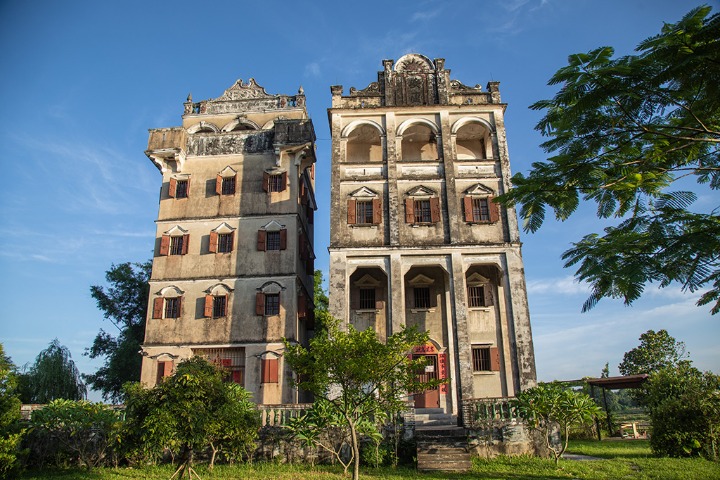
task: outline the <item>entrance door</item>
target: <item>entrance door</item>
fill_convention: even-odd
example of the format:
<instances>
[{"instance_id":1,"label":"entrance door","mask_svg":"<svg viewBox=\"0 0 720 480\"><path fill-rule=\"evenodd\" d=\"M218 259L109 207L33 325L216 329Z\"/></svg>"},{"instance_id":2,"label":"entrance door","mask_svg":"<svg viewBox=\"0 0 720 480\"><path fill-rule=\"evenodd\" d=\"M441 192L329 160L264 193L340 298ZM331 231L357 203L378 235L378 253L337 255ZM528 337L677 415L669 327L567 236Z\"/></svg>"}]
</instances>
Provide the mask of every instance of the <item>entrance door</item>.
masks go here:
<instances>
[{"instance_id":1,"label":"entrance door","mask_svg":"<svg viewBox=\"0 0 720 480\"><path fill-rule=\"evenodd\" d=\"M439 390L436 386L436 388L424 391L424 392L414 394L414 408L439 408ZM438 366L437 355L414 355L413 359L423 358L426 359L427 366L418 375L418 381L425 382L436 379L438 374L437 369Z\"/></svg>"}]
</instances>

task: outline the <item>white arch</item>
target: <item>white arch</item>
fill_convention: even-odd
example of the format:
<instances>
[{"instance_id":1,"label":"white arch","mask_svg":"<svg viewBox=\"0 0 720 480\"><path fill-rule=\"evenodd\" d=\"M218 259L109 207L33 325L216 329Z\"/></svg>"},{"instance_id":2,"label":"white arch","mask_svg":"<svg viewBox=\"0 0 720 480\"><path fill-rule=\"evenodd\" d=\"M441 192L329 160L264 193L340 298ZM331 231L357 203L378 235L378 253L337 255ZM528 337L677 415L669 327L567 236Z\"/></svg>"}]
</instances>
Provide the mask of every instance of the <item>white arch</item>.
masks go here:
<instances>
[{"instance_id":1,"label":"white arch","mask_svg":"<svg viewBox=\"0 0 720 480\"><path fill-rule=\"evenodd\" d=\"M348 124L343 130L341 134L341 138L347 138L353 130L362 125L368 125L373 127L378 131L380 136L385 136L385 131L381 125L371 120L363 119L365 120L356 120Z\"/></svg>"},{"instance_id":2,"label":"white arch","mask_svg":"<svg viewBox=\"0 0 720 480\"><path fill-rule=\"evenodd\" d=\"M210 122L201 121L201 122L192 126L187 129L187 133L192 134L196 133L202 130L209 129L215 133L219 133L220 129L214 124Z\"/></svg>"},{"instance_id":3,"label":"white arch","mask_svg":"<svg viewBox=\"0 0 720 480\"><path fill-rule=\"evenodd\" d=\"M396 136L402 136L405 130L412 126L417 124L421 124L426 126L430 128L433 133L437 135L439 131L436 124L428 120L420 118L415 118L404 121L397 129Z\"/></svg>"},{"instance_id":4,"label":"white arch","mask_svg":"<svg viewBox=\"0 0 720 480\"><path fill-rule=\"evenodd\" d=\"M460 128L471 123L478 123L485 127L489 132L495 132L494 127L487 120L477 117L463 117L454 122L451 128L451 133L456 135Z\"/></svg>"},{"instance_id":5,"label":"white arch","mask_svg":"<svg viewBox=\"0 0 720 480\"><path fill-rule=\"evenodd\" d=\"M254 122L248 119L244 118L236 118L228 123L221 128L222 132L228 132L232 131L237 127L241 125L243 126L250 127L250 130L256 130L254 131L260 130L260 126Z\"/></svg>"}]
</instances>

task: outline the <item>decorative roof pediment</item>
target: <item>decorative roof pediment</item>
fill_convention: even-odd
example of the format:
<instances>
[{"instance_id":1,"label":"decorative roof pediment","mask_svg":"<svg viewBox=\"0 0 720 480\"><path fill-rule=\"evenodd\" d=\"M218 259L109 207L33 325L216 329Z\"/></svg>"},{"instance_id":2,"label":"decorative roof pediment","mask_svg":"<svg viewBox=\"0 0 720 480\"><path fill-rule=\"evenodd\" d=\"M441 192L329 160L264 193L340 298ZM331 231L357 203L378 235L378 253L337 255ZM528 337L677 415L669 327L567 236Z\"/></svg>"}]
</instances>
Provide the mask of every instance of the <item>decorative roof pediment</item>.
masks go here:
<instances>
[{"instance_id":1,"label":"decorative roof pediment","mask_svg":"<svg viewBox=\"0 0 720 480\"><path fill-rule=\"evenodd\" d=\"M227 223L224 222L211 231L216 233L223 234L231 233L237 229L234 228L229 226Z\"/></svg>"},{"instance_id":2,"label":"decorative roof pediment","mask_svg":"<svg viewBox=\"0 0 720 480\"><path fill-rule=\"evenodd\" d=\"M222 127L221 132L228 132L236 130L245 130L256 131L262 128L256 123L244 117L244 115L239 115L239 116Z\"/></svg>"},{"instance_id":3,"label":"decorative roof pediment","mask_svg":"<svg viewBox=\"0 0 720 480\"><path fill-rule=\"evenodd\" d=\"M356 286L363 287L376 287L380 286L381 282L370 275L365 273L361 278L354 282Z\"/></svg>"},{"instance_id":4,"label":"decorative roof pediment","mask_svg":"<svg viewBox=\"0 0 720 480\"><path fill-rule=\"evenodd\" d=\"M155 294L167 298L173 298L177 297L182 296L185 292L176 286L172 285L173 286L167 286L163 288Z\"/></svg>"},{"instance_id":5,"label":"decorative roof pediment","mask_svg":"<svg viewBox=\"0 0 720 480\"><path fill-rule=\"evenodd\" d=\"M422 274L419 274L414 277L408 281L409 284L413 286L427 286L432 285L435 281L435 280L426 276Z\"/></svg>"},{"instance_id":6,"label":"decorative roof pediment","mask_svg":"<svg viewBox=\"0 0 720 480\"><path fill-rule=\"evenodd\" d=\"M176 225L164 233L164 235L175 236L179 236L184 235L188 233L188 230L183 229L183 228L178 225Z\"/></svg>"},{"instance_id":7,"label":"decorative roof pediment","mask_svg":"<svg viewBox=\"0 0 720 480\"><path fill-rule=\"evenodd\" d=\"M369 198L378 198L378 194L372 190L366 187L362 187L349 194L349 196L356 199Z\"/></svg>"},{"instance_id":8,"label":"decorative roof pediment","mask_svg":"<svg viewBox=\"0 0 720 480\"><path fill-rule=\"evenodd\" d=\"M451 80L450 85L453 90L460 91L468 91L481 92L482 88L481 85L477 84L473 87L467 86L457 80Z\"/></svg>"},{"instance_id":9,"label":"decorative roof pediment","mask_svg":"<svg viewBox=\"0 0 720 480\"><path fill-rule=\"evenodd\" d=\"M218 283L205 290L206 293L214 295L224 295L233 291L233 289L223 283Z\"/></svg>"},{"instance_id":10,"label":"decorative roof pediment","mask_svg":"<svg viewBox=\"0 0 720 480\"><path fill-rule=\"evenodd\" d=\"M431 60L427 57L420 54L412 53L403 56L397 61L393 69L398 72L427 72L434 71L435 68Z\"/></svg>"},{"instance_id":11,"label":"decorative roof pediment","mask_svg":"<svg viewBox=\"0 0 720 480\"><path fill-rule=\"evenodd\" d=\"M257 84L254 78L250 78L247 84L243 83L243 79L239 79L219 97L216 100L233 100L246 99L267 98L271 98L274 96L267 93L264 88Z\"/></svg>"},{"instance_id":12,"label":"decorative roof pediment","mask_svg":"<svg viewBox=\"0 0 720 480\"><path fill-rule=\"evenodd\" d=\"M214 124L210 122L202 121L190 127L187 130L188 133L192 134L200 132L210 132L217 133L221 130Z\"/></svg>"},{"instance_id":13,"label":"decorative roof pediment","mask_svg":"<svg viewBox=\"0 0 720 480\"><path fill-rule=\"evenodd\" d=\"M238 173L232 167L228 166L227 165L224 169L219 172L220 177L231 177L236 175Z\"/></svg>"},{"instance_id":14,"label":"decorative roof pediment","mask_svg":"<svg viewBox=\"0 0 720 480\"><path fill-rule=\"evenodd\" d=\"M257 290L267 294L272 294L279 293L286 289L282 285L274 281L270 281L265 283L259 288Z\"/></svg>"},{"instance_id":15,"label":"decorative roof pediment","mask_svg":"<svg viewBox=\"0 0 720 480\"><path fill-rule=\"evenodd\" d=\"M285 228L285 226L280 224L277 221L273 220L262 227L261 226L261 230L274 232L272 231L277 231L281 230Z\"/></svg>"},{"instance_id":16,"label":"decorative roof pediment","mask_svg":"<svg viewBox=\"0 0 720 480\"><path fill-rule=\"evenodd\" d=\"M491 281L478 273L474 273L469 276L468 276L466 281L468 285L474 286L483 284L487 284Z\"/></svg>"},{"instance_id":17,"label":"decorative roof pediment","mask_svg":"<svg viewBox=\"0 0 720 480\"><path fill-rule=\"evenodd\" d=\"M484 185L478 183L465 190L466 195L493 195L495 194L494 190Z\"/></svg>"},{"instance_id":18,"label":"decorative roof pediment","mask_svg":"<svg viewBox=\"0 0 720 480\"><path fill-rule=\"evenodd\" d=\"M405 193L407 196L416 197L429 197L436 196L436 192L434 190L422 185L414 187Z\"/></svg>"}]
</instances>

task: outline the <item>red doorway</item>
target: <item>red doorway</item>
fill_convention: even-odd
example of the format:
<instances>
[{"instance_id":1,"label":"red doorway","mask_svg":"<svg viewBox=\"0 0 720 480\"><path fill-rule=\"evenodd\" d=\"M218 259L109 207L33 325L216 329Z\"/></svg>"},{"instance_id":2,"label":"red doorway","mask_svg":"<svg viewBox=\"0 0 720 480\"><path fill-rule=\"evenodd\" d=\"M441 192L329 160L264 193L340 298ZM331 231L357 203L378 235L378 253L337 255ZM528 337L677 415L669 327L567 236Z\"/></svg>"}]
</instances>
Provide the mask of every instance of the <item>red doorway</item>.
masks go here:
<instances>
[{"instance_id":1,"label":"red doorway","mask_svg":"<svg viewBox=\"0 0 720 480\"><path fill-rule=\"evenodd\" d=\"M425 358L426 364L423 370L419 372L417 377L418 381L423 382L434 380L438 378L438 354L414 354L413 359ZM435 388L414 394L414 408L439 408L440 405L439 388Z\"/></svg>"}]
</instances>

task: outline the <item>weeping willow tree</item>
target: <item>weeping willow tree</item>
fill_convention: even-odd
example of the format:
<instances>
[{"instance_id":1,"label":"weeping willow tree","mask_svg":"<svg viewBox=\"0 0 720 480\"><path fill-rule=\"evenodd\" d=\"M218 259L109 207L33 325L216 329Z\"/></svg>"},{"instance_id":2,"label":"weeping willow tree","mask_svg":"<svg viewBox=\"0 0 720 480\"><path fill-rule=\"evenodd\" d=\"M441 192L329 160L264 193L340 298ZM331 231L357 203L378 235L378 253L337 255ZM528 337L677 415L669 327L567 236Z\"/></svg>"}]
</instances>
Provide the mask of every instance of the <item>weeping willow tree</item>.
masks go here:
<instances>
[{"instance_id":1,"label":"weeping willow tree","mask_svg":"<svg viewBox=\"0 0 720 480\"><path fill-rule=\"evenodd\" d=\"M55 399L77 400L84 399L87 394L87 389L67 347L60 344L56 337L47 347L39 353L34 362L23 376L23 401L30 403L48 403Z\"/></svg>"}]
</instances>

